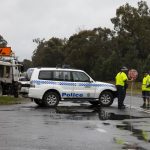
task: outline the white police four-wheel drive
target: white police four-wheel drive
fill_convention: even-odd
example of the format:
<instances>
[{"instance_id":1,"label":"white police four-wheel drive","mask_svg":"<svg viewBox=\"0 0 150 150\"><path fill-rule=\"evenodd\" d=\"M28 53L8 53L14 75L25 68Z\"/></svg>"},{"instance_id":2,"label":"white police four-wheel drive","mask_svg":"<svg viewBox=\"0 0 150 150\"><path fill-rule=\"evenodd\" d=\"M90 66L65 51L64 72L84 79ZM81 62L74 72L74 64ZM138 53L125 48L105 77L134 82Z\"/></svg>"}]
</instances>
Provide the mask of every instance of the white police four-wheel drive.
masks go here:
<instances>
[{"instance_id":1,"label":"white police four-wheel drive","mask_svg":"<svg viewBox=\"0 0 150 150\"><path fill-rule=\"evenodd\" d=\"M110 106L113 102L113 101L116 96L116 89L115 85L107 83L94 81L88 74L81 70L72 69L52 68L34 68L31 78L30 83L29 93L29 97L33 99L35 103L39 105L43 105L47 106L54 107L58 105L59 101L67 99L71 100L71 99L75 100L78 99L83 100L87 100L92 104L100 104L103 106Z\"/></svg>"}]
</instances>

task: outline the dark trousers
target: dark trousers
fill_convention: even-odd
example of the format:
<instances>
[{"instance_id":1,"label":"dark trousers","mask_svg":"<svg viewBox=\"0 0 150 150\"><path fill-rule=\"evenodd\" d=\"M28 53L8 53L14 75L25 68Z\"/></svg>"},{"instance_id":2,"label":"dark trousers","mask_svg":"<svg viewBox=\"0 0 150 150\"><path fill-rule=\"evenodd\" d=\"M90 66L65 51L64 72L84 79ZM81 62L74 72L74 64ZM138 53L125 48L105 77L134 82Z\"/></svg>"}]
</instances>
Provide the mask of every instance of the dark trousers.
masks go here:
<instances>
[{"instance_id":1,"label":"dark trousers","mask_svg":"<svg viewBox=\"0 0 150 150\"><path fill-rule=\"evenodd\" d=\"M126 88L124 86L116 85L117 89L118 105L118 108L123 106L124 105L124 101L126 94Z\"/></svg>"}]
</instances>

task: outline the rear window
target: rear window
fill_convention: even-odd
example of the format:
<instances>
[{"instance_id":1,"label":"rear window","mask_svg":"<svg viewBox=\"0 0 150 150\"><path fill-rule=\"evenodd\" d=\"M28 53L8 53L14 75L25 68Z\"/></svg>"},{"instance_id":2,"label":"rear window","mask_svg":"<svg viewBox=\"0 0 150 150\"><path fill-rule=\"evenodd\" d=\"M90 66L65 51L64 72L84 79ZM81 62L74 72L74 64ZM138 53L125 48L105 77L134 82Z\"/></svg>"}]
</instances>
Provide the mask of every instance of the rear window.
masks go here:
<instances>
[{"instance_id":1,"label":"rear window","mask_svg":"<svg viewBox=\"0 0 150 150\"><path fill-rule=\"evenodd\" d=\"M53 79L53 75L52 71L40 71L39 76L38 78L42 80L52 80Z\"/></svg>"}]
</instances>

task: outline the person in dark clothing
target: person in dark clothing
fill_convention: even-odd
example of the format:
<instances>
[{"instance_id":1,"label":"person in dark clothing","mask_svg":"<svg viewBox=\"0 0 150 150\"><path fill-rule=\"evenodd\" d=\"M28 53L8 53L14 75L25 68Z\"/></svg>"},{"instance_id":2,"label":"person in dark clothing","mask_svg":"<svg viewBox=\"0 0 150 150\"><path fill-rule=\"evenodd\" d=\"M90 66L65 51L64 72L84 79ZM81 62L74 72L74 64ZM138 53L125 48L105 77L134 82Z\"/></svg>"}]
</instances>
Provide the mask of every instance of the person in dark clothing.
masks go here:
<instances>
[{"instance_id":1,"label":"person in dark clothing","mask_svg":"<svg viewBox=\"0 0 150 150\"><path fill-rule=\"evenodd\" d=\"M116 76L115 78L116 82L117 91L118 103L118 109L125 109L124 101L126 94L127 84L128 78L126 74L128 70L127 67L122 67L120 71Z\"/></svg>"}]
</instances>

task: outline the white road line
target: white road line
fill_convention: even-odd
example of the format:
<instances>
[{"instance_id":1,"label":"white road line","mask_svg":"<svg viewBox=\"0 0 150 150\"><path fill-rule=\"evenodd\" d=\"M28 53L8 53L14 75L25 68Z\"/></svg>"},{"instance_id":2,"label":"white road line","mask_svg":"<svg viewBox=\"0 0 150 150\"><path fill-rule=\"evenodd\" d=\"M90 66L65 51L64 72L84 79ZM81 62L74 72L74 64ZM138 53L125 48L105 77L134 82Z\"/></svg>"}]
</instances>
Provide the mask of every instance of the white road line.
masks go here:
<instances>
[{"instance_id":1,"label":"white road line","mask_svg":"<svg viewBox=\"0 0 150 150\"><path fill-rule=\"evenodd\" d=\"M107 131L103 129L99 128L96 129L96 130L102 133L106 133Z\"/></svg>"}]
</instances>

